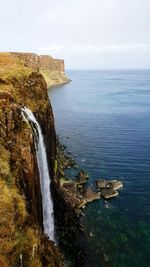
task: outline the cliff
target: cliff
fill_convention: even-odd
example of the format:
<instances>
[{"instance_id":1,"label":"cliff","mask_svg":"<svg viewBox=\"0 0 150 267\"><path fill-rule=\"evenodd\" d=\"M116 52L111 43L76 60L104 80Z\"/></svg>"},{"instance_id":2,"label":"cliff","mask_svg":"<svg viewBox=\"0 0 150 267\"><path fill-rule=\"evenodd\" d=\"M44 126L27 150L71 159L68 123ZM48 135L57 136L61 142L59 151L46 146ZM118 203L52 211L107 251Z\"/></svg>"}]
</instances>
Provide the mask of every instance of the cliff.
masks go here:
<instances>
[{"instance_id":1,"label":"cliff","mask_svg":"<svg viewBox=\"0 0 150 267\"><path fill-rule=\"evenodd\" d=\"M46 144L51 176L53 177L54 164L56 149L55 131L53 114L47 93L47 86L43 77L38 71L39 66L46 66L44 62L39 65L40 58L36 55L27 57L22 54L21 57L24 57L23 61L9 53L0 53L0 194L1 192L0 204L0 266L27 266L34 267L32 266L47 267L64 266L61 254L52 241L49 241L42 231L42 204L40 187L39 174L36 157L33 132L29 124L26 123L22 116L21 109L24 105L31 109L41 126ZM57 62L59 70L63 68L63 63Z\"/></svg>"},{"instance_id":2,"label":"cliff","mask_svg":"<svg viewBox=\"0 0 150 267\"><path fill-rule=\"evenodd\" d=\"M35 71L39 71L44 77L46 81L48 87L55 86L56 86L67 83L69 81L65 74L65 69L64 60L56 59L54 59L50 56L49 55L39 56L37 54L31 53L13 53L15 52L11 53L12 59L11 58L12 62L14 58L16 58L22 61L26 67L30 68Z\"/></svg>"}]
</instances>

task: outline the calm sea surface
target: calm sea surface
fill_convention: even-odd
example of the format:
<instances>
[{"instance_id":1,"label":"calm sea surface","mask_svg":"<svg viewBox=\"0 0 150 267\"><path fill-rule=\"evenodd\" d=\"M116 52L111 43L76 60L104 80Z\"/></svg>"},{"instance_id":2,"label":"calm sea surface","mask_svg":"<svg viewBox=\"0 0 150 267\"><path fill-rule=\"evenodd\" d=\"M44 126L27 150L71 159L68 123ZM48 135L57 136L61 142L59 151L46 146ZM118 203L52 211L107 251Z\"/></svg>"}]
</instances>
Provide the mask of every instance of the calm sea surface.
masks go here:
<instances>
[{"instance_id":1,"label":"calm sea surface","mask_svg":"<svg viewBox=\"0 0 150 267\"><path fill-rule=\"evenodd\" d=\"M109 205L106 205L103 200L96 201L88 205L84 211L86 216L81 219L86 228L87 236L91 231L94 236L88 238L92 263L91 267L100 267L101 265L99 253L102 252L105 256L105 260L109 259L112 267L146 267L150 266L150 71L68 71L68 76L73 82L59 88L54 88L49 91L49 95L51 100L55 116L55 120L57 133L62 141L75 156L78 165L89 173L90 177L89 184L95 184L96 178L104 178L109 179L116 178L122 180L124 184L124 188L119 193L117 198L109 200Z\"/></svg>"}]
</instances>

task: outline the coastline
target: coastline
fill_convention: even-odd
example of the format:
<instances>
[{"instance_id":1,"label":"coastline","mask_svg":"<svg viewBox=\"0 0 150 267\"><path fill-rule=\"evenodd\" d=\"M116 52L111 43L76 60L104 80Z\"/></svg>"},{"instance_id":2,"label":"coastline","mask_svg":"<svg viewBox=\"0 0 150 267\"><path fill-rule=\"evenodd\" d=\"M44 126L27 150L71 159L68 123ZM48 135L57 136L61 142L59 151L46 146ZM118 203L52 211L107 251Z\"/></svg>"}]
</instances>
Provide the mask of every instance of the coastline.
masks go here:
<instances>
[{"instance_id":1,"label":"coastline","mask_svg":"<svg viewBox=\"0 0 150 267\"><path fill-rule=\"evenodd\" d=\"M55 88L58 88L71 82L73 80L69 79L66 81L62 82L52 85L48 85L48 90Z\"/></svg>"},{"instance_id":2,"label":"coastline","mask_svg":"<svg viewBox=\"0 0 150 267\"><path fill-rule=\"evenodd\" d=\"M99 256L100 251L104 252L106 259L110 260L113 266L139 266L145 260L144 266L148 265L149 259L149 223L149 205L148 201L149 175L149 158L148 158L150 146L148 142L148 137L150 130L148 119L150 112L148 102L149 72L142 72L136 71L122 72L121 77L119 72L96 73L84 71L84 73L67 71L73 82L60 90L54 89L49 95L53 105L56 121L56 129L62 143L66 145L68 150L71 151L78 165L90 174L89 184L95 182L97 178L122 180L124 184L124 189L120 193L118 197L109 201L96 201L88 205L82 212L86 215L81 217L81 223L86 226L83 230L88 238L88 242L91 249L90 253L93 258L93 265L98 267L101 260ZM69 169L66 173L72 177L75 171ZM90 231L94 236L90 237ZM139 96L142 97L139 103ZM120 82L122 85L120 89Z\"/></svg>"},{"instance_id":3,"label":"coastline","mask_svg":"<svg viewBox=\"0 0 150 267\"><path fill-rule=\"evenodd\" d=\"M5 69L6 63L9 63L11 55L1 55L1 61L4 62L4 68L1 74L0 87L0 97L1 107L0 118L2 126L0 144L2 147L2 162L7 165L6 173L0 173L5 179L6 187L8 187L7 195L13 189L17 190L18 201L17 205L23 205L25 214L21 214L22 218L18 227L14 220L14 226L11 230L13 233L15 226L19 234L24 237L24 242L27 242L27 246L21 248L21 252L17 250L17 245L15 252L11 252L11 256L8 262L12 263L12 254L16 262L19 258L18 253L26 254L23 259L29 265L31 261L28 259L34 239L36 239L39 254L36 252L33 262L37 260L45 267L52 262L58 266L63 266L63 254L60 254L59 247L56 247L52 241L49 241L43 232L42 201L39 174L34 144L35 138L33 129L25 123L21 114L22 107L26 107L30 109L38 121L44 136L51 179L56 227L57 232L61 249L68 260L72 259L70 267L79 265L83 267L88 258L91 267L90 256L87 241L87 236L85 235L83 227L80 222L80 217L83 215L82 210L88 203L100 198L100 192L95 192L91 187L87 187L88 174L83 170L79 170L77 174L71 179L66 176L65 169L75 167L75 161L71 158L70 154L58 140L56 144L56 139L55 126L52 108L48 96L46 83L42 75L38 72L32 71L32 69L25 67L19 60L14 60L15 64L11 65L7 64L7 69ZM21 229L26 229L26 231L33 231L32 238L26 241L26 232L22 232ZM10 189L7 179L9 178L12 184L12 176L14 181ZM6 239L6 244L9 237L7 232ZM22 203L19 202L19 197L22 197ZM11 213L15 215L15 209ZM16 235L16 243L19 241ZM12 205L15 200L13 198ZM56 151L56 146L57 144L57 154ZM5 252L2 252L5 257ZM12 243L10 245L12 250Z\"/></svg>"},{"instance_id":4,"label":"coastline","mask_svg":"<svg viewBox=\"0 0 150 267\"><path fill-rule=\"evenodd\" d=\"M55 207L56 228L58 239L59 246L64 256L66 262L66 266L74 267L78 266L82 267L84 266L89 267L93 266L92 260L92 256L90 253L90 249L88 243L88 239L93 238L92 233L88 236L81 222L81 219L84 215L84 210L85 206L90 202L97 200L97 195L94 194L92 200L90 195L89 201L83 201L87 188L88 175L85 171L80 169L80 167L76 168L76 163L71 154L67 151L67 147L60 142L57 136L57 162L58 166L57 173L57 180L54 184L54 193L56 198ZM99 251L101 260L101 267L112 267L107 257L103 253ZM74 177L69 177L65 172L66 170L75 167L77 172ZM83 178L78 179L80 172L83 172L86 178L82 179ZM78 195L81 199L77 202ZM79 186L75 187L74 184L79 185Z\"/></svg>"}]
</instances>

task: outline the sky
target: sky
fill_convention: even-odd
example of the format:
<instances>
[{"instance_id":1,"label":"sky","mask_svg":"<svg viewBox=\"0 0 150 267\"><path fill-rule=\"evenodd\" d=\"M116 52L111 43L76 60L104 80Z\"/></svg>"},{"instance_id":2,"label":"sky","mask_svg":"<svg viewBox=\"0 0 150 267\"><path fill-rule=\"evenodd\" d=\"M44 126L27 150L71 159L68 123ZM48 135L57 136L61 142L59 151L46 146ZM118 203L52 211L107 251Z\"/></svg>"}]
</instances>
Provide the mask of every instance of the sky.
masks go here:
<instances>
[{"instance_id":1,"label":"sky","mask_svg":"<svg viewBox=\"0 0 150 267\"><path fill-rule=\"evenodd\" d=\"M150 0L41 0L0 0L0 51L15 51L34 52L40 54L48 54L56 58L63 58L67 69L135 69L150 68Z\"/></svg>"}]
</instances>

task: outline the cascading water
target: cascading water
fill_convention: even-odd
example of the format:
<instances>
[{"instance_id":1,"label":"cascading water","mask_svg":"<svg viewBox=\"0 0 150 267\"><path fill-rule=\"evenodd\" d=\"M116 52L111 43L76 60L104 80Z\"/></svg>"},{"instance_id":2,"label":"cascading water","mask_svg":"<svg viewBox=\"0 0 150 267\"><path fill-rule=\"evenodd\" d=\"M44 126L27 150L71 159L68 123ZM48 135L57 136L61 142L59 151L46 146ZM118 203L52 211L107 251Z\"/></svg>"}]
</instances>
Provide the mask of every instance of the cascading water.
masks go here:
<instances>
[{"instance_id":1,"label":"cascading water","mask_svg":"<svg viewBox=\"0 0 150 267\"><path fill-rule=\"evenodd\" d=\"M53 204L50 187L50 179L48 167L46 152L42 133L40 126L32 112L27 108L26 107L22 109L22 114L25 120L31 125L35 135L35 143L37 158L38 165L40 176L40 184L42 197L43 217L43 221L44 231L46 235L48 235L49 239L55 241L54 226L54 225Z\"/></svg>"}]
</instances>

